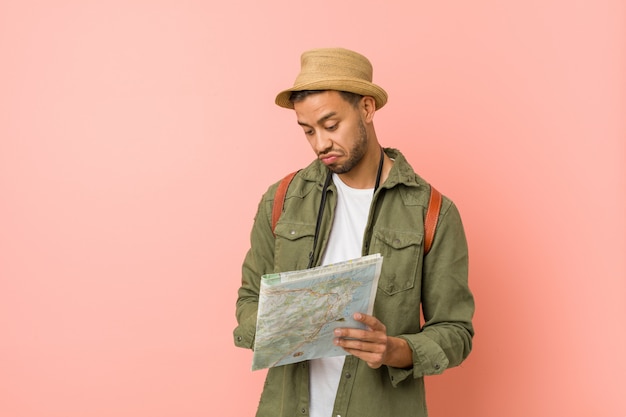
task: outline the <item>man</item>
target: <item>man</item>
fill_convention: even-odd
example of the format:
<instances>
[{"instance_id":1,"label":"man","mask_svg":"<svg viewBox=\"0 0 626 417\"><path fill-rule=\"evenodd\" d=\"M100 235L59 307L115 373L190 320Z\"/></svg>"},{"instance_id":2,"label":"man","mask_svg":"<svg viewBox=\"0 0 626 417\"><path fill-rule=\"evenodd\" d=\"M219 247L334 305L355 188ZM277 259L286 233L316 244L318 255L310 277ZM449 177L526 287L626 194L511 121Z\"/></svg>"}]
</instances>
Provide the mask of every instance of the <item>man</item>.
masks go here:
<instances>
[{"instance_id":1,"label":"man","mask_svg":"<svg viewBox=\"0 0 626 417\"><path fill-rule=\"evenodd\" d=\"M236 310L238 325L234 332L236 346L253 348L260 281L262 274L294 270L342 261L376 253L383 254L383 264L372 316L357 312L354 318L366 325L366 330L347 328L336 329L334 343L347 351L348 356L318 359L269 369L256 416L369 417L427 416L423 376L438 374L461 363L470 353L473 335L472 318L475 304L467 282L467 247L460 216L454 204L444 196L431 250L424 256L424 220L428 205L431 187L416 174L400 152L380 145L373 124L374 115L387 101L386 91L372 83L372 68L368 59L354 51L338 48L308 50L301 56L301 71L292 87L277 95L276 104L295 110L297 120L318 159L299 172L288 187L281 216L273 231L271 216L277 184L270 187L260 202L251 234L251 247L244 260L242 284L239 290ZM420 302L425 322L420 323Z\"/></svg>"}]
</instances>

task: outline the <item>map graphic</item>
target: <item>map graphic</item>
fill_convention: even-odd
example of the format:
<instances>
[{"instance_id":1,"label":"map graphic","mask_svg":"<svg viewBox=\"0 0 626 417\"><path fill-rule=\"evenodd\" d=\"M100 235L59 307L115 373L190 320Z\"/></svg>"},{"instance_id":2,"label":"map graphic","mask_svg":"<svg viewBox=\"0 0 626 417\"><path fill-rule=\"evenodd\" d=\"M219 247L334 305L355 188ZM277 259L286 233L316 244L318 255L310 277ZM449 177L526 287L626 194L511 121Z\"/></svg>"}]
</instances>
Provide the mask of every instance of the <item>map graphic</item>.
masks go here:
<instances>
[{"instance_id":1,"label":"map graphic","mask_svg":"<svg viewBox=\"0 0 626 417\"><path fill-rule=\"evenodd\" d=\"M252 371L316 358L347 355L347 352L333 344L333 332L335 328L342 327L363 328L363 325L352 318L355 312L372 313L375 296L383 258L379 253L339 263L298 271L264 275L261 280Z\"/></svg>"}]
</instances>

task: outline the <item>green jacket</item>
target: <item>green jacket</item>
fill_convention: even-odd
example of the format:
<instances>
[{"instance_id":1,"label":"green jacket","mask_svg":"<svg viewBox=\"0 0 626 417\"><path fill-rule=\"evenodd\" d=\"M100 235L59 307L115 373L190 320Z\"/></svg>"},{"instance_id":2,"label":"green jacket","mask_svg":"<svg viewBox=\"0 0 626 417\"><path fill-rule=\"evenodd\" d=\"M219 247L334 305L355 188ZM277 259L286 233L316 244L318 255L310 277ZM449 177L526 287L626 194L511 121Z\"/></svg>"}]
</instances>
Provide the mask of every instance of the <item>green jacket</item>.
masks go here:
<instances>
[{"instance_id":1,"label":"green jacket","mask_svg":"<svg viewBox=\"0 0 626 417\"><path fill-rule=\"evenodd\" d=\"M442 373L447 368L459 365L469 354L472 346L474 301L468 286L468 257L466 240L458 209L448 198L444 197L434 241L428 256L423 257L424 219L429 197L430 186L415 173L402 154L393 148L384 150L395 162L387 179L374 194L363 242L362 255L380 253L384 258L373 314L386 326L388 335L402 337L408 342L413 352L413 368L401 369L385 366L375 369L353 356L347 356L338 388L333 415L342 417L427 416L423 376ZM327 168L317 160L298 173L290 185L285 201L284 210L273 235L271 228L271 212L277 184L271 185L260 202L251 234L251 247L244 260L242 281L236 306L238 325L234 331L235 345L253 349L260 279L263 274L306 268L312 245L316 219ZM309 384L308 361L269 369L256 417L283 417L308 416ZM315 260L317 266L328 240L337 198L336 187L330 184ZM420 302L425 322L420 323Z\"/></svg>"}]
</instances>

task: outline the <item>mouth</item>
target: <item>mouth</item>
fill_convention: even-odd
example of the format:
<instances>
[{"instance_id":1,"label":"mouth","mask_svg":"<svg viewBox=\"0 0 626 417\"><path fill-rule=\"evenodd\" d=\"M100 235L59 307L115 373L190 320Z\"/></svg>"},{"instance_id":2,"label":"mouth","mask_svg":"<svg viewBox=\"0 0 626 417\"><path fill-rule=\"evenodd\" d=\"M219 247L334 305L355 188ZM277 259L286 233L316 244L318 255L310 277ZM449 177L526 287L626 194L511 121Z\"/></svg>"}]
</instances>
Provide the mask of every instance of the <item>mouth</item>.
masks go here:
<instances>
[{"instance_id":1,"label":"mouth","mask_svg":"<svg viewBox=\"0 0 626 417\"><path fill-rule=\"evenodd\" d=\"M337 161L339 157L339 155L335 154L325 154L319 156L320 161L326 165L330 165Z\"/></svg>"}]
</instances>

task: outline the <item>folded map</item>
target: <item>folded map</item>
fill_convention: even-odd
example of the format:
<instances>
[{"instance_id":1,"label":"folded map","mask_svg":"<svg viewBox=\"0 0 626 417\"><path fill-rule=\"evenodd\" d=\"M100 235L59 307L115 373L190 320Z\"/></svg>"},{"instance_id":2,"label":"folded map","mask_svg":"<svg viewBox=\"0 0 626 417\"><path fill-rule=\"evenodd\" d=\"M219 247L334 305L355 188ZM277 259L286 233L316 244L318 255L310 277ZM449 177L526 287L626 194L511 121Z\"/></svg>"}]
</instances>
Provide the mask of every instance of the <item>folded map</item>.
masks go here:
<instances>
[{"instance_id":1,"label":"folded map","mask_svg":"<svg viewBox=\"0 0 626 417\"><path fill-rule=\"evenodd\" d=\"M333 332L335 328L342 327L363 328L364 326L352 318L354 313L359 312L372 314L373 306L383 259L379 253L343 262L304 270L264 275L261 281L252 370L262 369L317 358L347 355L347 352L333 344Z\"/></svg>"}]
</instances>

